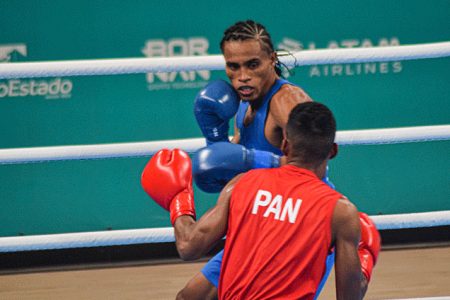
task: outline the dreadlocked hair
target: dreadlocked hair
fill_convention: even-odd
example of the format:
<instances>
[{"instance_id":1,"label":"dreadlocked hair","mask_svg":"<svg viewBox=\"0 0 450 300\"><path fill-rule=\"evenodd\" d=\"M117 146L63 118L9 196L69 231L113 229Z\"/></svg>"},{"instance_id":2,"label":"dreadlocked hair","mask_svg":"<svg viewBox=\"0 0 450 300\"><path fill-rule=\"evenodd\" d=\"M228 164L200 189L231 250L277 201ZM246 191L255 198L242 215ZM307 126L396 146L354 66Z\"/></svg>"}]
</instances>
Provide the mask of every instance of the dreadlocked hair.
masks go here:
<instances>
[{"instance_id":1,"label":"dreadlocked hair","mask_svg":"<svg viewBox=\"0 0 450 300\"><path fill-rule=\"evenodd\" d=\"M225 42L230 41L234 41L255 40L259 42L263 50L269 54L276 53L274 49L272 41L270 35L264 26L252 20L245 21L240 21L225 30L223 37L220 43L220 47L222 52L224 51L224 46ZM282 75L281 65L277 57L276 59L275 70L278 76Z\"/></svg>"}]
</instances>

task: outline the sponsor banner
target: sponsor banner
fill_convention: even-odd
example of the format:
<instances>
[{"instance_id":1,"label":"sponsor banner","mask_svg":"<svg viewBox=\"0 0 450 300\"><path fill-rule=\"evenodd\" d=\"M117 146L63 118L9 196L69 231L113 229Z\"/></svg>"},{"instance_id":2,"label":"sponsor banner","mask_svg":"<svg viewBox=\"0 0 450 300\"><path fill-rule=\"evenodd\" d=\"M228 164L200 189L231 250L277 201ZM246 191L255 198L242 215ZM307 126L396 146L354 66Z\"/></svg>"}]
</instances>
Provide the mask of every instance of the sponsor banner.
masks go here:
<instances>
[{"instance_id":1,"label":"sponsor banner","mask_svg":"<svg viewBox=\"0 0 450 300\"><path fill-rule=\"evenodd\" d=\"M73 1L2 1L0 12L0 65L26 62L121 58L198 56L220 54L219 46L224 30L238 20L253 19L265 25L281 55L289 52L318 49L382 47L448 41L450 0L421 0L333 1L329 0L278 2L264 0L175 2L136 1L125 4L116 0L94 6L90 0ZM127 75L8 79L0 81L0 148L95 144L192 138L202 136L193 113L193 102L198 91L212 79L227 79L224 71L185 71ZM11 165L0 166L0 205L1 235L35 234L147 227L170 226L167 214L149 199L139 186L139 174L149 157ZM284 73L289 80L300 86L315 100L327 104L335 113L339 130L450 124L450 96L450 58L426 60L303 66ZM330 176L340 192L346 194L360 209L370 214L382 214L442 210L450 210L448 175L450 164L448 157L449 141L411 144L342 147L337 158L330 161ZM196 203L199 216L216 201L216 196L196 191Z\"/></svg>"},{"instance_id":2,"label":"sponsor banner","mask_svg":"<svg viewBox=\"0 0 450 300\"><path fill-rule=\"evenodd\" d=\"M401 61L396 62L384 62L368 63L346 64L321 65L309 66L307 76L311 78L318 77L354 76L372 75L375 74L383 74L398 73L402 72L403 67ZM382 37L375 41L368 38L360 39L354 39L332 40L325 43L318 43L313 41L303 42L290 37L284 37L277 46L282 51L286 51L285 55L289 55L289 53L305 50L351 48L367 48L376 47L399 46L400 42L398 37L392 37L388 38ZM289 72L285 72L283 77L289 77Z\"/></svg>"},{"instance_id":3,"label":"sponsor banner","mask_svg":"<svg viewBox=\"0 0 450 300\"><path fill-rule=\"evenodd\" d=\"M54 78L46 79L48 78L42 80L32 79L18 79L0 80L0 99L11 98L34 97L42 97L45 99L65 99L70 98L73 88L73 84L72 80L63 78ZM19 61L25 61L28 52L26 44L0 44L0 63L7 63Z\"/></svg>"},{"instance_id":4,"label":"sponsor banner","mask_svg":"<svg viewBox=\"0 0 450 300\"><path fill-rule=\"evenodd\" d=\"M166 57L189 56L201 56L209 54L209 42L207 38L203 37L191 37L187 38L172 38L167 40L157 39L147 40L145 46L142 50L143 54L148 57ZM148 91L174 89L198 89L206 85L211 77L211 72L206 70L201 70L199 71L162 72L156 73L149 73L145 75L148 85Z\"/></svg>"},{"instance_id":5,"label":"sponsor banner","mask_svg":"<svg viewBox=\"0 0 450 300\"><path fill-rule=\"evenodd\" d=\"M70 98L73 87L73 84L71 80L58 78L55 78L51 80L38 80L32 79L28 80L20 79L13 79L5 81L0 81L0 98L10 97L12 98L16 97L39 96L49 99Z\"/></svg>"}]
</instances>

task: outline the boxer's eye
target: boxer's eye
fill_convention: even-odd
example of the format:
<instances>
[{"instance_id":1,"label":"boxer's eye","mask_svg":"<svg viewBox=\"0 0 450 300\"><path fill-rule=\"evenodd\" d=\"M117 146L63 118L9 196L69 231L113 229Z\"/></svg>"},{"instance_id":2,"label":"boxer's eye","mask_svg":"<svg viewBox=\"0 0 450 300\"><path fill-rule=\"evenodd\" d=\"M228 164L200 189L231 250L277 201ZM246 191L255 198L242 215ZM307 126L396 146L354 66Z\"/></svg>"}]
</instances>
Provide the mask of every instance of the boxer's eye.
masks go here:
<instances>
[{"instance_id":1,"label":"boxer's eye","mask_svg":"<svg viewBox=\"0 0 450 300\"><path fill-rule=\"evenodd\" d=\"M259 60L253 60L249 62L248 61L247 65L249 69L254 69L258 68L260 64Z\"/></svg>"},{"instance_id":2,"label":"boxer's eye","mask_svg":"<svg viewBox=\"0 0 450 300\"><path fill-rule=\"evenodd\" d=\"M233 71L235 71L239 69L239 65L235 63L228 63L226 64L228 68L229 69Z\"/></svg>"}]
</instances>

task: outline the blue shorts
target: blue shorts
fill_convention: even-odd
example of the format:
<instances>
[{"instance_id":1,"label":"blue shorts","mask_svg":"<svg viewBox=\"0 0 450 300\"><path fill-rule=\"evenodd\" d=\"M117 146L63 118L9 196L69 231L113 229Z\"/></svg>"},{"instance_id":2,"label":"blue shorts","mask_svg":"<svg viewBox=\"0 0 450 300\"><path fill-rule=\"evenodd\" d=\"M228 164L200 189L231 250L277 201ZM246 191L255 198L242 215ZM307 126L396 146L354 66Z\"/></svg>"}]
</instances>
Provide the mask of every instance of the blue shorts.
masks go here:
<instances>
[{"instance_id":1,"label":"blue shorts","mask_svg":"<svg viewBox=\"0 0 450 300\"><path fill-rule=\"evenodd\" d=\"M218 284L220 275L220 272L223 255L224 250L222 250L214 256L203 268L201 271L205 278L217 288L218 288ZM323 288L330 273L333 267L335 258L335 253L334 251L328 255L326 261L326 270L324 275L319 285L314 299L316 299L320 293ZM325 176L322 180L328 185L335 190L334 184L329 180L328 175L328 166L327 171Z\"/></svg>"},{"instance_id":2,"label":"blue shorts","mask_svg":"<svg viewBox=\"0 0 450 300\"><path fill-rule=\"evenodd\" d=\"M201 271L208 281L213 284L217 289L219 280L221 266L223 255L224 250L221 250L220 252L215 255L212 259L208 261Z\"/></svg>"},{"instance_id":3,"label":"blue shorts","mask_svg":"<svg viewBox=\"0 0 450 300\"><path fill-rule=\"evenodd\" d=\"M205 278L217 288L218 288L219 277L220 275L221 264L223 256L223 250L217 254L210 260L208 262L201 271ZM326 263L326 270L324 275L318 287L316 295L314 299L316 299L320 293L323 288L330 273L333 267L334 263L335 255L334 251L327 256Z\"/></svg>"}]
</instances>

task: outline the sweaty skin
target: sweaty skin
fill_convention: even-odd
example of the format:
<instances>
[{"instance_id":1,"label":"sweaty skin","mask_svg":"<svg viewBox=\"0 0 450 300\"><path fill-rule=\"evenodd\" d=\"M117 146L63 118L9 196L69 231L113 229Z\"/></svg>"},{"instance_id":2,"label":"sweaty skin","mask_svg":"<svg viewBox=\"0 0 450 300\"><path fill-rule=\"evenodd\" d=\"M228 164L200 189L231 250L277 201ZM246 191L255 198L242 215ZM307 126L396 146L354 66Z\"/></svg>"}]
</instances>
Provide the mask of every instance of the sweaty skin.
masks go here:
<instances>
[{"instance_id":1,"label":"sweaty skin","mask_svg":"<svg viewBox=\"0 0 450 300\"><path fill-rule=\"evenodd\" d=\"M335 260L335 273L336 293L337 299L362 299L365 293L366 289L362 288L360 280L364 277L361 272L361 267L359 257L357 251L357 247L360 237L360 226L357 208L346 198L342 197L337 203L334 211L332 223L332 242L335 246L336 255Z\"/></svg>"},{"instance_id":2,"label":"sweaty skin","mask_svg":"<svg viewBox=\"0 0 450 300\"><path fill-rule=\"evenodd\" d=\"M264 97L268 92L278 77L275 71L275 64L276 60L275 53L269 54L263 50L259 41L255 40L246 40L242 41L229 41L224 44L224 56L226 63L226 73L231 83L243 101L249 101L250 105L244 119L244 125L250 124L253 120L257 110L262 103ZM272 98L264 130L265 136L269 143L280 149L284 129L290 112L294 106L300 103L313 101L301 88L290 85L283 85L279 91ZM236 127L232 143L239 143L240 138L239 131Z\"/></svg>"}]
</instances>

